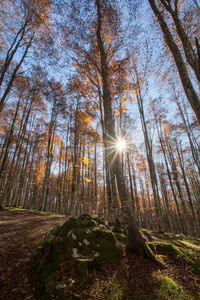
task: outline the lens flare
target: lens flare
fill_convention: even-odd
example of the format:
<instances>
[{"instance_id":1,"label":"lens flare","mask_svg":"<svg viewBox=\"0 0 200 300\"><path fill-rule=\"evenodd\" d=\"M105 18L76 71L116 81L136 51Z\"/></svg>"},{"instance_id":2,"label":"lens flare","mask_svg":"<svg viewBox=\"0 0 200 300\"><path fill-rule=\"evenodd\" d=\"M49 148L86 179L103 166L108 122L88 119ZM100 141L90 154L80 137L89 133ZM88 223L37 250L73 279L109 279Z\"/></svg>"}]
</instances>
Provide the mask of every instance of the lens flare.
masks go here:
<instances>
[{"instance_id":1,"label":"lens flare","mask_svg":"<svg viewBox=\"0 0 200 300\"><path fill-rule=\"evenodd\" d=\"M124 139L119 138L117 141L116 146L118 151L122 152L123 151L126 149L126 143Z\"/></svg>"}]
</instances>

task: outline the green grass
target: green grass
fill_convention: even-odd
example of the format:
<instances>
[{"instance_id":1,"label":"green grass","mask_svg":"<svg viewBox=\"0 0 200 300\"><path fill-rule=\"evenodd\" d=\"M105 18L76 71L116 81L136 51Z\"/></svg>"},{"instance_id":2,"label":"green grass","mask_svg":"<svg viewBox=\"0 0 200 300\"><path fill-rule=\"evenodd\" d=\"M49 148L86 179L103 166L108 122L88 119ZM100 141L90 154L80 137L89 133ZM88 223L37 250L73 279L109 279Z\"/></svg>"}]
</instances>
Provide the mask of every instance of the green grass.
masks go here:
<instances>
[{"instance_id":1,"label":"green grass","mask_svg":"<svg viewBox=\"0 0 200 300\"><path fill-rule=\"evenodd\" d=\"M24 209L20 207L19 208L15 207L6 207L6 206L2 209L10 211L25 212L26 212L38 215L47 216L61 216L60 214L51 212L44 212L36 210Z\"/></svg>"}]
</instances>

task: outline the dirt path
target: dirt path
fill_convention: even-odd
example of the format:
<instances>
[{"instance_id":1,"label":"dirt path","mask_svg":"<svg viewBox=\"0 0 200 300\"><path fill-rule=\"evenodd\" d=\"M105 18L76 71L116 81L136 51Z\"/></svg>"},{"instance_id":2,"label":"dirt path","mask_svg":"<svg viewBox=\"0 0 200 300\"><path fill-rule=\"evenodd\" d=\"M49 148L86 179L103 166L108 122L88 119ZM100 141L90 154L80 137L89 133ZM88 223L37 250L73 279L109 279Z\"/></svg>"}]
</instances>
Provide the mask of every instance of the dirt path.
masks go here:
<instances>
[{"instance_id":1,"label":"dirt path","mask_svg":"<svg viewBox=\"0 0 200 300\"><path fill-rule=\"evenodd\" d=\"M23 300L33 299L32 292L28 283L28 276L30 269L30 258L33 252L36 248L36 244L51 227L65 222L67 218L60 216L42 216L33 214L26 212L20 212L3 210L5 211L0 211L0 300L18 300L25 299Z\"/></svg>"}]
</instances>

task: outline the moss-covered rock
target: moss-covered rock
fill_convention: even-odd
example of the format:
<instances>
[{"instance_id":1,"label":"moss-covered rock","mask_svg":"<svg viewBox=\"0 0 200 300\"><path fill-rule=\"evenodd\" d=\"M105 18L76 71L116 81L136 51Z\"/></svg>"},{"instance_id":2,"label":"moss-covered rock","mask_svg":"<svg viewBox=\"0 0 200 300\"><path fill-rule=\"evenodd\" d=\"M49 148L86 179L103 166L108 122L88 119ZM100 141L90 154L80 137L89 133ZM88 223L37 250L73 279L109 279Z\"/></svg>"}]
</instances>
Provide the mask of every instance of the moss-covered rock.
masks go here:
<instances>
[{"instance_id":1,"label":"moss-covered rock","mask_svg":"<svg viewBox=\"0 0 200 300\"><path fill-rule=\"evenodd\" d=\"M35 299L46 299L47 294L50 298L50 294L54 296L59 293L59 299L65 299L60 296L60 290L56 289L56 283L62 278L61 273L74 272L79 276L81 283L86 283L89 278L90 274L93 270L104 262L112 263L119 262L121 258L122 250L118 240L113 232L108 230L104 230L99 227L98 217L94 219L89 215L83 215L77 218L71 218L61 226L59 226L52 230L45 238L38 249L33 262L31 281L33 286L35 289ZM65 287L65 295L68 291L68 287Z\"/></svg>"}]
</instances>

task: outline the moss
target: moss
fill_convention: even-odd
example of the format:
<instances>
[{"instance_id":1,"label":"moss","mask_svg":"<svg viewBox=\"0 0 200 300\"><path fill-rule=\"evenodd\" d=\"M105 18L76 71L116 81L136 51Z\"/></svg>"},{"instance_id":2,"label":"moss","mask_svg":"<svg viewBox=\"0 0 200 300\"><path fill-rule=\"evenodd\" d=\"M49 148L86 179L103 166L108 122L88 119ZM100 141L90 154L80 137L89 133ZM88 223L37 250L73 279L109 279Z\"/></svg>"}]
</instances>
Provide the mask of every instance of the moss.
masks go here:
<instances>
[{"instance_id":1,"label":"moss","mask_svg":"<svg viewBox=\"0 0 200 300\"><path fill-rule=\"evenodd\" d=\"M83 258L91 258L95 257L95 254L99 253L99 257L96 257L98 262L103 260L111 262L119 261L121 256L121 249L114 234L110 231L102 230L91 219L86 223L80 224L80 219L78 220L70 217L69 221L65 222L63 225L58 227L49 234L46 238L47 241L57 240L61 239L61 242L65 249L64 256L66 260L70 259L72 257L73 249L77 249L77 253Z\"/></svg>"},{"instance_id":2,"label":"moss","mask_svg":"<svg viewBox=\"0 0 200 300\"><path fill-rule=\"evenodd\" d=\"M164 232L164 235L170 238L173 238L173 234L171 233L170 233L166 232L168 233Z\"/></svg>"},{"instance_id":3,"label":"moss","mask_svg":"<svg viewBox=\"0 0 200 300\"><path fill-rule=\"evenodd\" d=\"M76 219L72 217L73 218L71 218L62 225L61 226L57 226L50 234L54 235L55 236L62 237L66 237L67 233L71 231L72 230L79 228L80 226L77 220L78 219Z\"/></svg>"},{"instance_id":4,"label":"moss","mask_svg":"<svg viewBox=\"0 0 200 300\"><path fill-rule=\"evenodd\" d=\"M178 247L170 243L158 242L157 240L156 242L152 242L148 243L149 245L153 246L154 250L162 250L168 252L174 253L180 260L183 264L191 266L191 271L195 274L200 275L200 257L197 251L191 250L186 250L180 247Z\"/></svg>"},{"instance_id":5,"label":"moss","mask_svg":"<svg viewBox=\"0 0 200 300\"><path fill-rule=\"evenodd\" d=\"M84 222L87 223L88 221L92 219L92 218L93 217L88 214L84 214L80 215L77 219L79 222L83 224Z\"/></svg>"},{"instance_id":6,"label":"moss","mask_svg":"<svg viewBox=\"0 0 200 300\"><path fill-rule=\"evenodd\" d=\"M50 236L51 235L64 238L70 231L85 228L98 228L99 226L98 222L93 219L92 218L90 215L86 214L84 215L77 217L79 218L74 218L72 217L62 225L61 226L57 226L55 229L50 232Z\"/></svg>"},{"instance_id":7,"label":"moss","mask_svg":"<svg viewBox=\"0 0 200 300\"><path fill-rule=\"evenodd\" d=\"M52 212L44 212L37 210L25 209L21 207L4 207L5 210L14 211L21 212L25 212L38 215L47 216L61 216L60 214Z\"/></svg>"},{"instance_id":8,"label":"moss","mask_svg":"<svg viewBox=\"0 0 200 300\"><path fill-rule=\"evenodd\" d=\"M104 224L104 222L102 218L96 217L92 217L94 221L96 221L100 226L100 224Z\"/></svg>"},{"instance_id":9,"label":"moss","mask_svg":"<svg viewBox=\"0 0 200 300\"><path fill-rule=\"evenodd\" d=\"M81 230L73 231L76 237L76 241L75 239L72 247L77 248L78 252L82 258L94 258L97 264L98 263L102 261L111 262L116 262L120 261L121 257L121 248L114 234L110 231L102 230L98 228L92 228L94 229L87 230L83 229Z\"/></svg>"},{"instance_id":10,"label":"moss","mask_svg":"<svg viewBox=\"0 0 200 300\"><path fill-rule=\"evenodd\" d=\"M200 246L198 246L194 244L193 243L192 241L178 240L178 242L182 243L184 247L185 245L187 247L195 250L200 251Z\"/></svg>"},{"instance_id":11,"label":"moss","mask_svg":"<svg viewBox=\"0 0 200 300\"><path fill-rule=\"evenodd\" d=\"M162 250L171 252L175 254L181 254L181 253L180 249L176 246L170 243L155 241L153 242L149 242L148 244L152 246L153 246L154 250Z\"/></svg>"},{"instance_id":12,"label":"moss","mask_svg":"<svg viewBox=\"0 0 200 300\"><path fill-rule=\"evenodd\" d=\"M99 227L99 223L98 222L94 220L89 220L91 221L87 221L89 222L85 224L86 227L91 228Z\"/></svg>"},{"instance_id":13,"label":"moss","mask_svg":"<svg viewBox=\"0 0 200 300\"><path fill-rule=\"evenodd\" d=\"M140 248L141 252L141 256L142 255L149 260L156 263L158 265L163 269L166 269L167 268L165 264L161 261L159 259L153 252L149 246L148 243L144 242L145 243L141 244Z\"/></svg>"},{"instance_id":14,"label":"moss","mask_svg":"<svg viewBox=\"0 0 200 300\"><path fill-rule=\"evenodd\" d=\"M112 231L107 231L98 229L94 229L91 233L91 243L94 248L94 250L98 252L99 250L100 256L96 258L99 261L116 262L120 262L122 250L115 236Z\"/></svg>"},{"instance_id":15,"label":"moss","mask_svg":"<svg viewBox=\"0 0 200 300\"><path fill-rule=\"evenodd\" d=\"M91 216L87 215L87 218L86 216L84 220L84 218L80 218L81 216L78 218L78 222L79 222L81 227L85 227L92 228L99 227L99 224L102 222L97 218L92 218Z\"/></svg>"},{"instance_id":16,"label":"moss","mask_svg":"<svg viewBox=\"0 0 200 300\"><path fill-rule=\"evenodd\" d=\"M148 234L152 234L152 231L148 229L142 228L140 228L140 232L143 232Z\"/></svg>"},{"instance_id":17,"label":"moss","mask_svg":"<svg viewBox=\"0 0 200 300\"><path fill-rule=\"evenodd\" d=\"M184 260L186 263L187 264L191 266L191 270L194 274L199 275L200 275L200 256L198 252L194 250L188 250L182 249L182 256Z\"/></svg>"},{"instance_id":18,"label":"moss","mask_svg":"<svg viewBox=\"0 0 200 300\"><path fill-rule=\"evenodd\" d=\"M80 216L77 219L77 220L81 227L98 227L102 222L99 218L95 217L95 218L88 214L84 214Z\"/></svg>"},{"instance_id":19,"label":"moss","mask_svg":"<svg viewBox=\"0 0 200 300\"><path fill-rule=\"evenodd\" d=\"M85 259L77 259L76 261L83 263L92 263L93 261L93 259L83 258Z\"/></svg>"},{"instance_id":20,"label":"moss","mask_svg":"<svg viewBox=\"0 0 200 300\"><path fill-rule=\"evenodd\" d=\"M148 244L148 243L145 242L145 239L142 239L140 243L137 247L137 252L128 245L127 244L127 248L126 248L128 252L135 253L139 254L139 255L148 259L152 261L157 262L156 256L154 254Z\"/></svg>"},{"instance_id":21,"label":"moss","mask_svg":"<svg viewBox=\"0 0 200 300\"><path fill-rule=\"evenodd\" d=\"M144 243L143 246L146 259L147 258L153 261L154 261L154 258L156 261L156 258L153 252L148 245L149 244Z\"/></svg>"},{"instance_id":22,"label":"moss","mask_svg":"<svg viewBox=\"0 0 200 300\"><path fill-rule=\"evenodd\" d=\"M159 296L163 297L164 299L183 300L188 300L193 299L193 297L189 295L186 291L173 280L170 277L166 276L160 276L160 287L156 290L156 294Z\"/></svg>"},{"instance_id":23,"label":"moss","mask_svg":"<svg viewBox=\"0 0 200 300\"><path fill-rule=\"evenodd\" d=\"M164 233L164 235L168 237L175 242L182 243L183 245L184 247L184 245L189 248L194 248L196 250L200 251L200 247L199 246L200 240L198 239L192 238L189 236L187 236L183 234L176 234L168 233Z\"/></svg>"},{"instance_id":24,"label":"moss","mask_svg":"<svg viewBox=\"0 0 200 300\"><path fill-rule=\"evenodd\" d=\"M175 239L183 240L188 238L187 237L187 236L181 233L182 234L176 234L172 237Z\"/></svg>"},{"instance_id":25,"label":"moss","mask_svg":"<svg viewBox=\"0 0 200 300\"><path fill-rule=\"evenodd\" d=\"M118 241L123 243L127 245L128 239L127 235L125 235L121 233L115 233L115 236Z\"/></svg>"}]
</instances>

